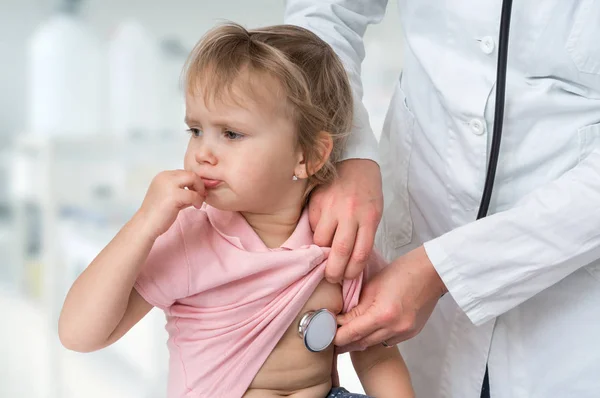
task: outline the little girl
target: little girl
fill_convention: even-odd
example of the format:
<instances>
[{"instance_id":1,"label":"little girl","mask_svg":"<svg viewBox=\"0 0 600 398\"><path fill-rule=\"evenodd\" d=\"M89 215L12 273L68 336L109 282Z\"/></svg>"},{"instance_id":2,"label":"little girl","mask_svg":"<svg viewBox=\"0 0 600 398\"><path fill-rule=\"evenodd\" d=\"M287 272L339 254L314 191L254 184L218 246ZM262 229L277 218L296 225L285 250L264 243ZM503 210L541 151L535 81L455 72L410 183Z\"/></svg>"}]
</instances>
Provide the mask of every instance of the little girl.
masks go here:
<instances>
[{"instance_id":1,"label":"little girl","mask_svg":"<svg viewBox=\"0 0 600 398\"><path fill-rule=\"evenodd\" d=\"M338 315L356 305L362 283L383 265L376 255L360 278L336 286L323 279L328 249L314 246L305 204L312 189L333 180L345 133L350 130L353 104L350 87L343 66L331 48L311 32L294 26L276 26L249 31L231 23L210 31L193 50L186 66L186 121L191 136L184 160L184 170L163 171L154 178L139 210L75 281L66 298L59 322L59 336L64 347L81 352L95 351L114 343L156 306L166 313L170 359L168 397L286 397L308 398L361 396L332 385L336 353L332 347L318 353L307 350L298 334L298 323L305 312L325 308ZM413 397L408 373L397 349L378 346L351 354L352 362L367 394L381 398Z\"/></svg>"}]
</instances>

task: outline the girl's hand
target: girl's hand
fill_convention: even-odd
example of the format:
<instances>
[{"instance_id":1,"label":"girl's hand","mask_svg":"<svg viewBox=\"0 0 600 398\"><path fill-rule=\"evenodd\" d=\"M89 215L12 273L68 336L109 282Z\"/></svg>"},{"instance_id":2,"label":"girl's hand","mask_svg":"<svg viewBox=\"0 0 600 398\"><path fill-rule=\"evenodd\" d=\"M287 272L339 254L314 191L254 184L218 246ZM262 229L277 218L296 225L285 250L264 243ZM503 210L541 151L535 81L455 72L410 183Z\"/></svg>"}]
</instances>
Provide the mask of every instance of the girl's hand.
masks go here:
<instances>
[{"instance_id":1,"label":"girl's hand","mask_svg":"<svg viewBox=\"0 0 600 398\"><path fill-rule=\"evenodd\" d=\"M175 221L179 211L188 207L193 206L199 209L202 205L206 196L204 184L201 178L193 172L184 170L173 170L171 171L164 171L155 176L150 185L143 202L136 215L145 232L150 239L154 240L167 231Z\"/></svg>"}]
</instances>

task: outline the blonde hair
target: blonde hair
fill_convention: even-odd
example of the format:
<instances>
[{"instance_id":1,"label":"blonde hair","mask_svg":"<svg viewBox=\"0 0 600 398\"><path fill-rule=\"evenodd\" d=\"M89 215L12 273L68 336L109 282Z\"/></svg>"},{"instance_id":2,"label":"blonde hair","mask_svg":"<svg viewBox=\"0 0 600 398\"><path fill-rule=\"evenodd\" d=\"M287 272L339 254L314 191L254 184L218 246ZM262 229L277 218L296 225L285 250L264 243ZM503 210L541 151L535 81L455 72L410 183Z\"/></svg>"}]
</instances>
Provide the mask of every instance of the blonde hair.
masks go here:
<instances>
[{"instance_id":1,"label":"blonde hair","mask_svg":"<svg viewBox=\"0 0 600 398\"><path fill-rule=\"evenodd\" d=\"M210 30L193 49L185 65L184 78L186 93L194 95L201 86L205 100L219 98L225 90L230 95L232 84L246 67L251 74L266 74L276 79L282 87L287 103L286 109L296 125L297 143L303 152L309 174L311 165L324 160L324 166L309 176L307 194L315 187L332 181L336 175L335 163L340 160L345 138L351 127L353 114L352 92L346 72L340 60L330 46L313 33L303 28L290 25L279 25L249 30L237 24L228 23ZM328 159L320 159L319 135L322 131L332 136L333 148Z\"/></svg>"}]
</instances>

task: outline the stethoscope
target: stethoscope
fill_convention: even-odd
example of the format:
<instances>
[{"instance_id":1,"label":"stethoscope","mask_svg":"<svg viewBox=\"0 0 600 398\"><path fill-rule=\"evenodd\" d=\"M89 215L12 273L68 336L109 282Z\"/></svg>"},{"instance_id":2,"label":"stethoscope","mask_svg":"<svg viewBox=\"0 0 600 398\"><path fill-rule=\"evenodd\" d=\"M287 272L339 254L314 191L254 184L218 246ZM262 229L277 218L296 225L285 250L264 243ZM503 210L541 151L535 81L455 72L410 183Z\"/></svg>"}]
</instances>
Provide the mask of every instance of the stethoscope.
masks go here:
<instances>
[{"instance_id":1,"label":"stethoscope","mask_svg":"<svg viewBox=\"0 0 600 398\"><path fill-rule=\"evenodd\" d=\"M499 39L496 84L496 97L492 141L487 173L480 205L477 216L477 220L486 217L488 212L493 188L499 155L504 115L507 64L509 36L512 4L512 0L503 0L502 5ZM481 391L480 398L490 398L489 377L488 367L486 363L486 367Z\"/></svg>"},{"instance_id":2,"label":"stethoscope","mask_svg":"<svg viewBox=\"0 0 600 398\"><path fill-rule=\"evenodd\" d=\"M327 309L323 308L316 311L310 311L305 313L301 318L298 325L298 331L299 335L303 340L305 347L312 352L319 352L328 348L333 341L337 330L337 323L335 315Z\"/></svg>"},{"instance_id":3,"label":"stethoscope","mask_svg":"<svg viewBox=\"0 0 600 398\"><path fill-rule=\"evenodd\" d=\"M484 218L488 213L494 182L498 161L503 124L505 98L507 63L508 47L512 0L504 0L502 5L498 52L496 87L496 97L492 141L486 177L481 201L478 212L477 219ZM318 352L327 349L334 339L337 328L336 316L327 309L321 309L317 311L309 311L302 316L298 326L299 335L303 339L305 347L312 352ZM489 383L487 366L480 398L489 397Z\"/></svg>"}]
</instances>

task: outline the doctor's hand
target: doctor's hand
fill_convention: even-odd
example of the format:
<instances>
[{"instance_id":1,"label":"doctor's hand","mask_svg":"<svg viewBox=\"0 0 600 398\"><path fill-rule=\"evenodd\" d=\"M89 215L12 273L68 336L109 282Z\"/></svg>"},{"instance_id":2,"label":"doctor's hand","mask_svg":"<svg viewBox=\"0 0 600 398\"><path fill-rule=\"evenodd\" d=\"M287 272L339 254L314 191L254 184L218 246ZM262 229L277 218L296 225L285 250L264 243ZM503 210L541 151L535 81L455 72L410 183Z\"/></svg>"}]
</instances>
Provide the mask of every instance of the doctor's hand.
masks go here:
<instances>
[{"instance_id":1,"label":"doctor's hand","mask_svg":"<svg viewBox=\"0 0 600 398\"><path fill-rule=\"evenodd\" d=\"M380 344L385 341L388 345L393 346L418 334L430 316L438 300L446 290L445 286L427 256L425 250L422 246L398 258L367 282L361 294L359 304L349 312L338 317L338 322L341 326L338 330L334 341L335 345L342 346L348 345L353 350L361 350L373 345Z\"/></svg>"},{"instance_id":2,"label":"doctor's hand","mask_svg":"<svg viewBox=\"0 0 600 398\"><path fill-rule=\"evenodd\" d=\"M325 278L332 283L336 283L344 279L355 279L364 268L373 247L376 232L381 216L383 208L383 198L380 168L374 161L363 159L350 159L339 163L337 167L338 177L332 184L318 188L312 193L309 205L309 216L311 227L314 232L314 241L317 245L332 248L325 271Z\"/></svg>"}]
</instances>

